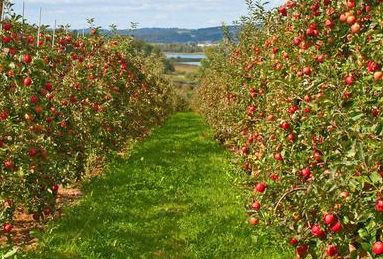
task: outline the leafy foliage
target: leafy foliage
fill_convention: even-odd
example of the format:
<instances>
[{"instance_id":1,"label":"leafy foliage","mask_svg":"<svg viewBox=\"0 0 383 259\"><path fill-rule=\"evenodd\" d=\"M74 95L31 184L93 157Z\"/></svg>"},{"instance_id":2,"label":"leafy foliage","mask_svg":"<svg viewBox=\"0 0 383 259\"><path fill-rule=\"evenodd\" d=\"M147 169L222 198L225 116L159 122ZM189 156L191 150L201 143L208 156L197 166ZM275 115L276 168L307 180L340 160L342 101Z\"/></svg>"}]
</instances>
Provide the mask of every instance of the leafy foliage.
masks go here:
<instances>
[{"instance_id":1,"label":"leafy foliage","mask_svg":"<svg viewBox=\"0 0 383 259\"><path fill-rule=\"evenodd\" d=\"M250 15L241 19L241 29L239 44L224 43L214 52L207 53L207 60L203 62L204 77L195 102L214 129L218 138L241 157L243 168L253 177L249 181L250 187L262 182L267 188L262 192L254 191L248 206L249 213L260 221L260 227L270 227L279 231L285 242L295 238L291 243L297 246L297 253L303 258L309 253L315 258L333 254L346 255L351 253L350 246L362 256L367 252L379 254L379 248L371 250L374 243L382 239L383 208L379 207L382 197L383 154L382 115L383 100L381 63L383 52L383 1L326 0L320 1L311 0L307 1L290 1L276 10L266 12L262 5L249 1ZM322 220L325 215L333 215L333 220L327 224ZM260 202L260 210L252 207L253 202Z\"/></svg>"}]
</instances>

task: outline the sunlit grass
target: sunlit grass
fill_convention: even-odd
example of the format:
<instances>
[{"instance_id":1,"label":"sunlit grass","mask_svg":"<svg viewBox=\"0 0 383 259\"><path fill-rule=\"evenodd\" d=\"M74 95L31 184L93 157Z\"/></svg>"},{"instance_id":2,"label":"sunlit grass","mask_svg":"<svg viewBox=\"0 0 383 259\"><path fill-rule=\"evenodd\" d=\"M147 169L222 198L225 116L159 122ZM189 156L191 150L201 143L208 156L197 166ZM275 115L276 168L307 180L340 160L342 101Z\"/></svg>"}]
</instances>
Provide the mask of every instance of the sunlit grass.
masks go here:
<instances>
[{"instance_id":1,"label":"sunlit grass","mask_svg":"<svg viewBox=\"0 0 383 259\"><path fill-rule=\"evenodd\" d=\"M278 247L273 247L273 236L265 233L257 237L248 223L243 204L245 194L233 184L233 175L230 175L229 154L213 141L209 130L198 115L191 113L179 113L168 120L164 125L153 132L152 136L138 146L127 160L114 156L104 176L95 178L83 186L85 197L80 204L67 210L66 216L54 224L52 228L42 235L38 254L28 254L28 258L92 258L222 258L292 258Z\"/></svg>"}]
</instances>

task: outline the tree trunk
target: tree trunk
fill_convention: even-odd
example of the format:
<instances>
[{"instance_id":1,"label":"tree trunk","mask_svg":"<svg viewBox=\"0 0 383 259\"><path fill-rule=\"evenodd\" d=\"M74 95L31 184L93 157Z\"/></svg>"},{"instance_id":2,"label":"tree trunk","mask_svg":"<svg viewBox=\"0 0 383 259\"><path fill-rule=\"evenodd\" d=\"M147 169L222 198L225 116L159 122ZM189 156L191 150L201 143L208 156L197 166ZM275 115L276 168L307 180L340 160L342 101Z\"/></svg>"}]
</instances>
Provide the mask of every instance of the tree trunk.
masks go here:
<instances>
[{"instance_id":1,"label":"tree trunk","mask_svg":"<svg viewBox=\"0 0 383 259\"><path fill-rule=\"evenodd\" d=\"M0 23L2 20L3 16L1 15L3 15L4 1L5 0L0 0Z\"/></svg>"}]
</instances>

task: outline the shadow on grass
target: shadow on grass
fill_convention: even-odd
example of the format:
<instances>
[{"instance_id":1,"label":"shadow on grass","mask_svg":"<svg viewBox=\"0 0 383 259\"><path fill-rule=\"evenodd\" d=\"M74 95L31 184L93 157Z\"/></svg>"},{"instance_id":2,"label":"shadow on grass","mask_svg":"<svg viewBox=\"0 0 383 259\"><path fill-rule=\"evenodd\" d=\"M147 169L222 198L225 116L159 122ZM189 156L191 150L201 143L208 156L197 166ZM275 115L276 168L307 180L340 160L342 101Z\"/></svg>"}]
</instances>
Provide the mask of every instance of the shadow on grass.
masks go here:
<instances>
[{"instance_id":1,"label":"shadow on grass","mask_svg":"<svg viewBox=\"0 0 383 259\"><path fill-rule=\"evenodd\" d=\"M244 194L232 185L226 173L228 171L227 154L211 138L207 127L198 115L191 113L180 113L170 118L162 127L155 130L152 135L136 149L129 159L113 157L105 176L95 178L82 186L85 196L80 204L72 208L68 208L66 216L55 223L49 232L42 235L38 253L28 254L29 258L168 258L253 258L260 251L254 248L252 231L247 225L242 203ZM287 257L277 257L277 255L269 258L289 258Z\"/></svg>"}]
</instances>

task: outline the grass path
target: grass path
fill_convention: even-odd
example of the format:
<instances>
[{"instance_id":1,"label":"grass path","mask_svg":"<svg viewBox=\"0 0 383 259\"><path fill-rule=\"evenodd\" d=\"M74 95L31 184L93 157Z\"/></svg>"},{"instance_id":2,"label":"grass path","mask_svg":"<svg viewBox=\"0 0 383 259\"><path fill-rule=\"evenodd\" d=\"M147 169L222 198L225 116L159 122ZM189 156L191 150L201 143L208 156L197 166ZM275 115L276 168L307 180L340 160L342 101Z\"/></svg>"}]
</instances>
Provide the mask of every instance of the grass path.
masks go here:
<instances>
[{"instance_id":1,"label":"grass path","mask_svg":"<svg viewBox=\"0 0 383 259\"><path fill-rule=\"evenodd\" d=\"M151 137L139 145L129 159L114 157L105 175L92 180L83 187L85 196L79 205L68 209L66 216L54 224L49 232L44 234L41 241L38 254L28 254L29 258L63 259L68 258L122 258L231 258L235 259L246 258L280 258L277 251L266 252L257 246L267 244L267 239L256 239L252 229L248 226L243 207L244 193L233 185L233 178L230 174L228 154L212 140L209 130L198 115L191 113L179 113L169 119L165 124L154 131Z\"/></svg>"}]
</instances>

